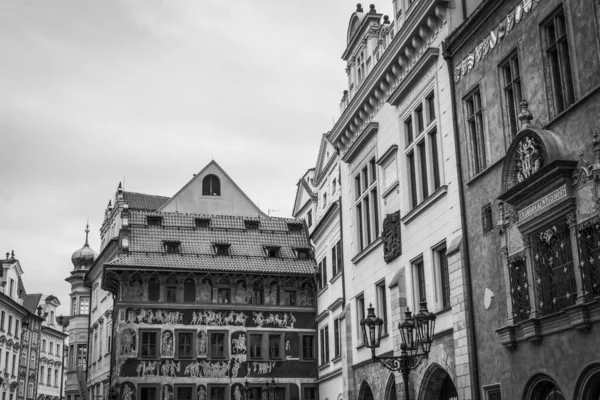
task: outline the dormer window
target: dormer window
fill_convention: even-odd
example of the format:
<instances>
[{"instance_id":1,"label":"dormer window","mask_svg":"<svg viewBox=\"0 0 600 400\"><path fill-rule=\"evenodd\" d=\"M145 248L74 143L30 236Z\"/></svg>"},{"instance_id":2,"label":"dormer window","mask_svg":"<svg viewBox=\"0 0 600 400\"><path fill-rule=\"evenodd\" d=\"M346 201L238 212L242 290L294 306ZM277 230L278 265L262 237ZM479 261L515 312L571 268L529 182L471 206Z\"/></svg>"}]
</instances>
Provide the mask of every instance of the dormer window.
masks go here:
<instances>
[{"instance_id":1,"label":"dormer window","mask_svg":"<svg viewBox=\"0 0 600 400\"><path fill-rule=\"evenodd\" d=\"M202 183L202 196L221 196L220 180L217 176L213 174L208 174L210 175L205 176Z\"/></svg>"},{"instance_id":2,"label":"dormer window","mask_svg":"<svg viewBox=\"0 0 600 400\"><path fill-rule=\"evenodd\" d=\"M280 257L280 247L278 246L265 246L264 249L267 257Z\"/></svg>"},{"instance_id":3,"label":"dormer window","mask_svg":"<svg viewBox=\"0 0 600 400\"><path fill-rule=\"evenodd\" d=\"M291 232L297 232L302 231L302 224L298 223L289 223L288 226L288 230Z\"/></svg>"},{"instance_id":4,"label":"dormer window","mask_svg":"<svg viewBox=\"0 0 600 400\"><path fill-rule=\"evenodd\" d=\"M229 250L230 244L220 243L216 244L214 244L215 254L220 256L224 256L229 255Z\"/></svg>"},{"instance_id":5,"label":"dormer window","mask_svg":"<svg viewBox=\"0 0 600 400\"><path fill-rule=\"evenodd\" d=\"M198 228L209 228L210 226L210 219L206 218L196 218L195 221L195 226Z\"/></svg>"},{"instance_id":6,"label":"dormer window","mask_svg":"<svg viewBox=\"0 0 600 400\"><path fill-rule=\"evenodd\" d=\"M147 224L150 226L161 226L162 224L162 217L158 216L147 216Z\"/></svg>"},{"instance_id":7,"label":"dormer window","mask_svg":"<svg viewBox=\"0 0 600 400\"><path fill-rule=\"evenodd\" d=\"M246 220L244 221L246 229L251 230L258 230L260 224L258 220Z\"/></svg>"},{"instance_id":8,"label":"dormer window","mask_svg":"<svg viewBox=\"0 0 600 400\"><path fill-rule=\"evenodd\" d=\"M165 252L168 254L179 254L180 252L180 246L181 246L180 242L170 241L165 241L164 244Z\"/></svg>"},{"instance_id":9,"label":"dormer window","mask_svg":"<svg viewBox=\"0 0 600 400\"><path fill-rule=\"evenodd\" d=\"M297 248L295 249L297 256L297 258L300 259L309 259L310 251L308 248Z\"/></svg>"}]
</instances>

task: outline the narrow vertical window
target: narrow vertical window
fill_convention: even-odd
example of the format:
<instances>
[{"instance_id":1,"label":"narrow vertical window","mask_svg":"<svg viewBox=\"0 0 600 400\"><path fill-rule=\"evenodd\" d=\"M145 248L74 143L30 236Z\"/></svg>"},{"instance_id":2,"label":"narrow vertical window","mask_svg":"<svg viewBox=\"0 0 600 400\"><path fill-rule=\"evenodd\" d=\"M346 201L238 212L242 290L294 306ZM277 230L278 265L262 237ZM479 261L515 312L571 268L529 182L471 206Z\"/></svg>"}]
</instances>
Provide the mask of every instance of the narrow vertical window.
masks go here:
<instances>
[{"instance_id":1,"label":"narrow vertical window","mask_svg":"<svg viewBox=\"0 0 600 400\"><path fill-rule=\"evenodd\" d=\"M437 190L441 186L440 175L440 171L438 154L437 133L437 129L434 129L429 133L431 149L431 163L433 175L434 190Z\"/></svg>"},{"instance_id":2,"label":"narrow vertical window","mask_svg":"<svg viewBox=\"0 0 600 400\"><path fill-rule=\"evenodd\" d=\"M334 321L334 354L335 358L341 356L341 335L340 324L340 320L336 318Z\"/></svg>"},{"instance_id":3,"label":"narrow vertical window","mask_svg":"<svg viewBox=\"0 0 600 400\"><path fill-rule=\"evenodd\" d=\"M519 128L518 122L519 104L521 97L521 83L518 56L517 51L514 51L500 66L502 82L503 86L504 100L510 131L513 136L518 132Z\"/></svg>"},{"instance_id":4,"label":"narrow vertical window","mask_svg":"<svg viewBox=\"0 0 600 400\"><path fill-rule=\"evenodd\" d=\"M557 114L561 112L568 107L574 102L574 94L571 67L568 45L567 30L566 22L564 12L561 7L554 15L549 18L543 26L543 36L547 61L549 65L550 75L553 90L555 110Z\"/></svg>"},{"instance_id":5,"label":"narrow vertical window","mask_svg":"<svg viewBox=\"0 0 600 400\"><path fill-rule=\"evenodd\" d=\"M419 153L420 165L421 185L422 191L422 195L423 199L427 198L429 194L428 188L427 166L425 140L417 145Z\"/></svg>"},{"instance_id":6,"label":"narrow vertical window","mask_svg":"<svg viewBox=\"0 0 600 400\"><path fill-rule=\"evenodd\" d=\"M387 321L388 321L387 314L387 306L386 291L385 280L376 285L377 307L377 315L383 319L384 323L382 327L382 334L388 334Z\"/></svg>"},{"instance_id":7,"label":"narrow vertical window","mask_svg":"<svg viewBox=\"0 0 600 400\"><path fill-rule=\"evenodd\" d=\"M465 102L467 118L467 124L471 143L472 163L473 173L477 174L484 170L487 166L486 158L484 132L483 131L483 111L481 105L481 98L479 88L465 98Z\"/></svg>"},{"instance_id":8,"label":"narrow vertical window","mask_svg":"<svg viewBox=\"0 0 600 400\"><path fill-rule=\"evenodd\" d=\"M415 163L414 152L412 152L407 155L408 166L410 178L410 182L411 208L417 207L418 203L417 189L416 176Z\"/></svg>"},{"instance_id":9,"label":"narrow vertical window","mask_svg":"<svg viewBox=\"0 0 600 400\"><path fill-rule=\"evenodd\" d=\"M406 146L410 145L413 141L413 134L412 117L409 117L409 118L405 120L404 125L405 129L406 141Z\"/></svg>"}]
</instances>

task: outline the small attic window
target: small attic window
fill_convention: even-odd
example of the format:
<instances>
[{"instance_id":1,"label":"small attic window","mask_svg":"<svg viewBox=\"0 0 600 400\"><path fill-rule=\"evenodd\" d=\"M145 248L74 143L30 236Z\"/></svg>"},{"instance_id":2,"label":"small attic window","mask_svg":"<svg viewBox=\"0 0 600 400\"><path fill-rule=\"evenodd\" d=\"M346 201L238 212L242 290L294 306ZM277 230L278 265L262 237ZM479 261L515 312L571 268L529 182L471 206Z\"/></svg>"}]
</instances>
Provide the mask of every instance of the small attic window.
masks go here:
<instances>
[{"instance_id":1,"label":"small attic window","mask_svg":"<svg viewBox=\"0 0 600 400\"><path fill-rule=\"evenodd\" d=\"M206 218L196 218L195 221L195 226L198 228L209 228L210 226L210 219Z\"/></svg>"},{"instance_id":2,"label":"small attic window","mask_svg":"<svg viewBox=\"0 0 600 400\"><path fill-rule=\"evenodd\" d=\"M203 178L202 187L202 196L221 196L220 180L217 176L213 174L209 174Z\"/></svg>"},{"instance_id":3,"label":"small attic window","mask_svg":"<svg viewBox=\"0 0 600 400\"><path fill-rule=\"evenodd\" d=\"M298 223L289 223L288 226L288 230L292 232L297 232L302 231L302 224Z\"/></svg>"},{"instance_id":4,"label":"small attic window","mask_svg":"<svg viewBox=\"0 0 600 400\"><path fill-rule=\"evenodd\" d=\"M165 252L168 254L179 254L180 252L181 243L180 242L170 241L165 241L164 244Z\"/></svg>"},{"instance_id":5,"label":"small attic window","mask_svg":"<svg viewBox=\"0 0 600 400\"><path fill-rule=\"evenodd\" d=\"M267 257L280 257L280 247L278 246L264 246L265 253Z\"/></svg>"},{"instance_id":6,"label":"small attic window","mask_svg":"<svg viewBox=\"0 0 600 400\"><path fill-rule=\"evenodd\" d=\"M258 230L260 225L259 221L255 220L246 220L244 221L245 225L245 228L249 230Z\"/></svg>"},{"instance_id":7,"label":"small attic window","mask_svg":"<svg viewBox=\"0 0 600 400\"><path fill-rule=\"evenodd\" d=\"M310 253L308 248L298 248L294 250L296 250L297 258L300 259L309 259L309 255Z\"/></svg>"},{"instance_id":8,"label":"small attic window","mask_svg":"<svg viewBox=\"0 0 600 400\"><path fill-rule=\"evenodd\" d=\"M162 224L162 217L158 216L147 216L147 224L150 226L161 226Z\"/></svg>"},{"instance_id":9,"label":"small attic window","mask_svg":"<svg viewBox=\"0 0 600 400\"><path fill-rule=\"evenodd\" d=\"M230 244L225 244L222 243L218 244L214 244L215 254L218 255L223 255L221 256L229 255L229 250Z\"/></svg>"}]
</instances>

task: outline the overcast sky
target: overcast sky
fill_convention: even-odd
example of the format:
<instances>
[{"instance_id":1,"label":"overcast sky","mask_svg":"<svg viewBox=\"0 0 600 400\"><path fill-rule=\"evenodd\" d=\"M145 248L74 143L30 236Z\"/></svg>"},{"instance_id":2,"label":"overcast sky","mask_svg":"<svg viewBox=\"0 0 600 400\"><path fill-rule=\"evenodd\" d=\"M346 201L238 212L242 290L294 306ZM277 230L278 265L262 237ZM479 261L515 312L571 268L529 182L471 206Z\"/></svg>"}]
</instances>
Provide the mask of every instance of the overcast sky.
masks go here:
<instances>
[{"instance_id":1,"label":"overcast sky","mask_svg":"<svg viewBox=\"0 0 600 400\"><path fill-rule=\"evenodd\" d=\"M72 269L71 254L84 244L84 227L89 217L91 247L99 251L99 231L107 201L113 197L119 181L125 180L125 190L170 196L214 158L264 212L273 209L272 215L290 217L298 178L316 162L320 136L330 129L339 112L339 101L346 86L345 65L340 57L345 47L347 24L356 4L355 0L302 1L138 0L89 0L51 1L5 0L0 5L0 121L0 255L13 249L25 272L23 277L28 293L41 292L58 296L63 306L59 311L67 315L70 287L64 280ZM391 1L378 4L378 12L390 13Z\"/></svg>"}]
</instances>

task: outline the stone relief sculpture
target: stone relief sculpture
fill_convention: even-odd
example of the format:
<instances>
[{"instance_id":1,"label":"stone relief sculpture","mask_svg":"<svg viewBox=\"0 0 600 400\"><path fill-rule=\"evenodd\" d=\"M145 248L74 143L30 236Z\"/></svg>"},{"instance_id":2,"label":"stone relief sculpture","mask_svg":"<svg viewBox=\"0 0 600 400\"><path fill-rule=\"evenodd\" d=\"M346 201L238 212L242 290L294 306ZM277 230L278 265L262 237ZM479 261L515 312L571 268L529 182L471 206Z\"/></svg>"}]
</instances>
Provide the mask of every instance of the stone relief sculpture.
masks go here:
<instances>
[{"instance_id":1,"label":"stone relief sculpture","mask_svg":"<svg viewBox=\"0 0 600 400\"><path fill-rule=\"evenodd\" d=\"M239 388L239 386L236 386L234 390L234 394L233 396L235 400L242 400L243 398L242 394Z\"/></svg>"},{"instance_id":2,"label":"stone relief sculpture","mask_svg":"<svg viewBox=\"0 0 600 400\"><path fill-rule=\"evenodd\" d=\"M160 369L157 367L160 365L160 361L143 361L138 364L138 365L136 369L138 374L138 377L147 376L159 376L160 374Z\"/></svg>"},{"instance_id":3,"label":"stone relief sculpture","mask_svg":"<svg viewBox=\"0 0 600 400\"><path fill-rule=\"evenodd\" d=\"M206 357L207 355L207 335L205 331L200 331L198 334L197 342L197 346L196 348L198 357Z\"/></svg>"},{"instance_id":4,"label":"stone relief sculpture","mask_svg":"<svg viewBox=\"0 0 600 400\"><path fill-rule=\"evenodd\" d=\"M205 311L199 311L198 313L194 312L192 313L193 317L192 318L191 325L221 326L228 325L239 325L244 326L246 321L248 317L242 312L237 312L232 311L227 314L227 312L215 312L211 310Z\"/></svg>"},{"instance_id":5,"label":"stone relief sculpture","mask_svg":"<svg viewBox=\"0 0 600 400\"><path fill-rule=\"evenodd\" d=\"M140 308L136 310L132 309L127 309L127 323L132 324L139 324L143 323L150 324L154 323L167 324L183 324L183 313L179 311L156 310Z\"/></svg>"},{"instance_id":6,"label":"stone relief sculpture","mask_svg":"<svg viewBox=\"0 0 600 400\"><path fill-rule=\"evenodd\" d=\"M294 324L296 320L292 313L269 313L268 317L264 316L262 311L260 312L253 312L254 317L253 320L257 325L261 327L265 326L286 327L294 328Z\"/></svg>"},{"instance_id":7,"label":"stone relief sculpture","mask_svg":"<svg viewBox=\"0 0 600 400\"><path fill-rule=\"evenodd\" d=\"M184 375L192 377L203 377L222 378L227 376L229 369L229 363L224 361L218 362L200 361L202 362L194 361L187 366L184 371Z\"/></svg>"},{"instance_id":8,"label":"stone relief sculpture","mask_svg":"<svg viewBox=\"0 0 600 400\"><path fill-rule=\"evenodd\" d=\"M246 335L242 332L237 338L233 338L232 341L233 346L231 351L235 354L245 354L246 352Z\"/></svg>"},{"instance_id":9,"label":"stone relief sculpture","mask_svg":"<svg viewBox=\"0 0 600 400\"><path fill-rule=\"evenodd\" d=\"M136 332L132 329L124 329L120 336L120 355L129 357L136 356Z\"/></svg>"},{"instance_id":10,"label":"stone relief sculpture","mask_svg":"<svg viewBox=\"0 0 600 400\"><path fill-rule=\"evenodd\" d=\"M206 396L207 396L205 387L203 385L199 385L198 388L197 392L198 400L206 400Z\"/></svg>"},{"instance_id":11,"label":"stone relief sculpture","mask_svg":"<svg viewBox=\"0 0 600 400\"><path fill-rule=\"evenodd\" d=\"M169 357L174 355L173 335L171 331L165 331L162 333L161 340L161 355Z\"/></svg>"},{"instance_id":12,"label":"stone relief sculpture","mask_svg":"<svg viewBox=\"0 0 600 400\"><path fill-rule=\"evenodd\" d=\"M270 374L275 364L275 362L262 361L263 362L252 362L252 369L255 374Z\"/></svg>"},{"instance_id":13,"label":"stone relief sculpture","mask_svg":"<svg viewBox=\"0 0 600 400\"><path fill-rule=\"evenodd\" d=\"M173 400L173 387L170 385L163 385L162 390L161 399L164 400Z\"/></svg>"},{"instance_id":14,"label":"stone relief sculpture","mask_svg":"<svg viewBox=\"0 0 600 400\"><path fill-rule=\"evenodd\" d=\"M177 372L180 372L180 362L175 362L170 360L166 360L162 365L160 368L160 373L162 373L162 376L176 377L177 376Z\"/></svg>"},{"instance_id":15,"label":"stone relief sculpture","mask_svg":"<svg viewBox=\"0 0 600 400\"><path fill-rule=\"evenodd\" d=\"M134 390L130 384L125 384L123 388L122 396L122 400L133 400L134 392Z\"/></svg>"},{"instance_id":16,"label":"stone relief sculpture","mask_svg":"<svg viewBox=\"0 0 600 400\"><path fill-rule=\"evenodd\" d=\"M517 181L521 182L538 170L542 165L542 157L539 145L536 140L530 137L526 137L518 144L516 161L517 177Z\"/></svg>"},{"instance_id":17,"label":"stone relief sculpture","mask_svg":"<svg viewBox=\"0 0 600 400\"><path fill-rule=\"evenodd\" d=\"M401 247L401 231L400 210L387 215L383 222L382 238L384 245L384 260L388 263L402 254Z\"/></svg>"}]
</instances>

